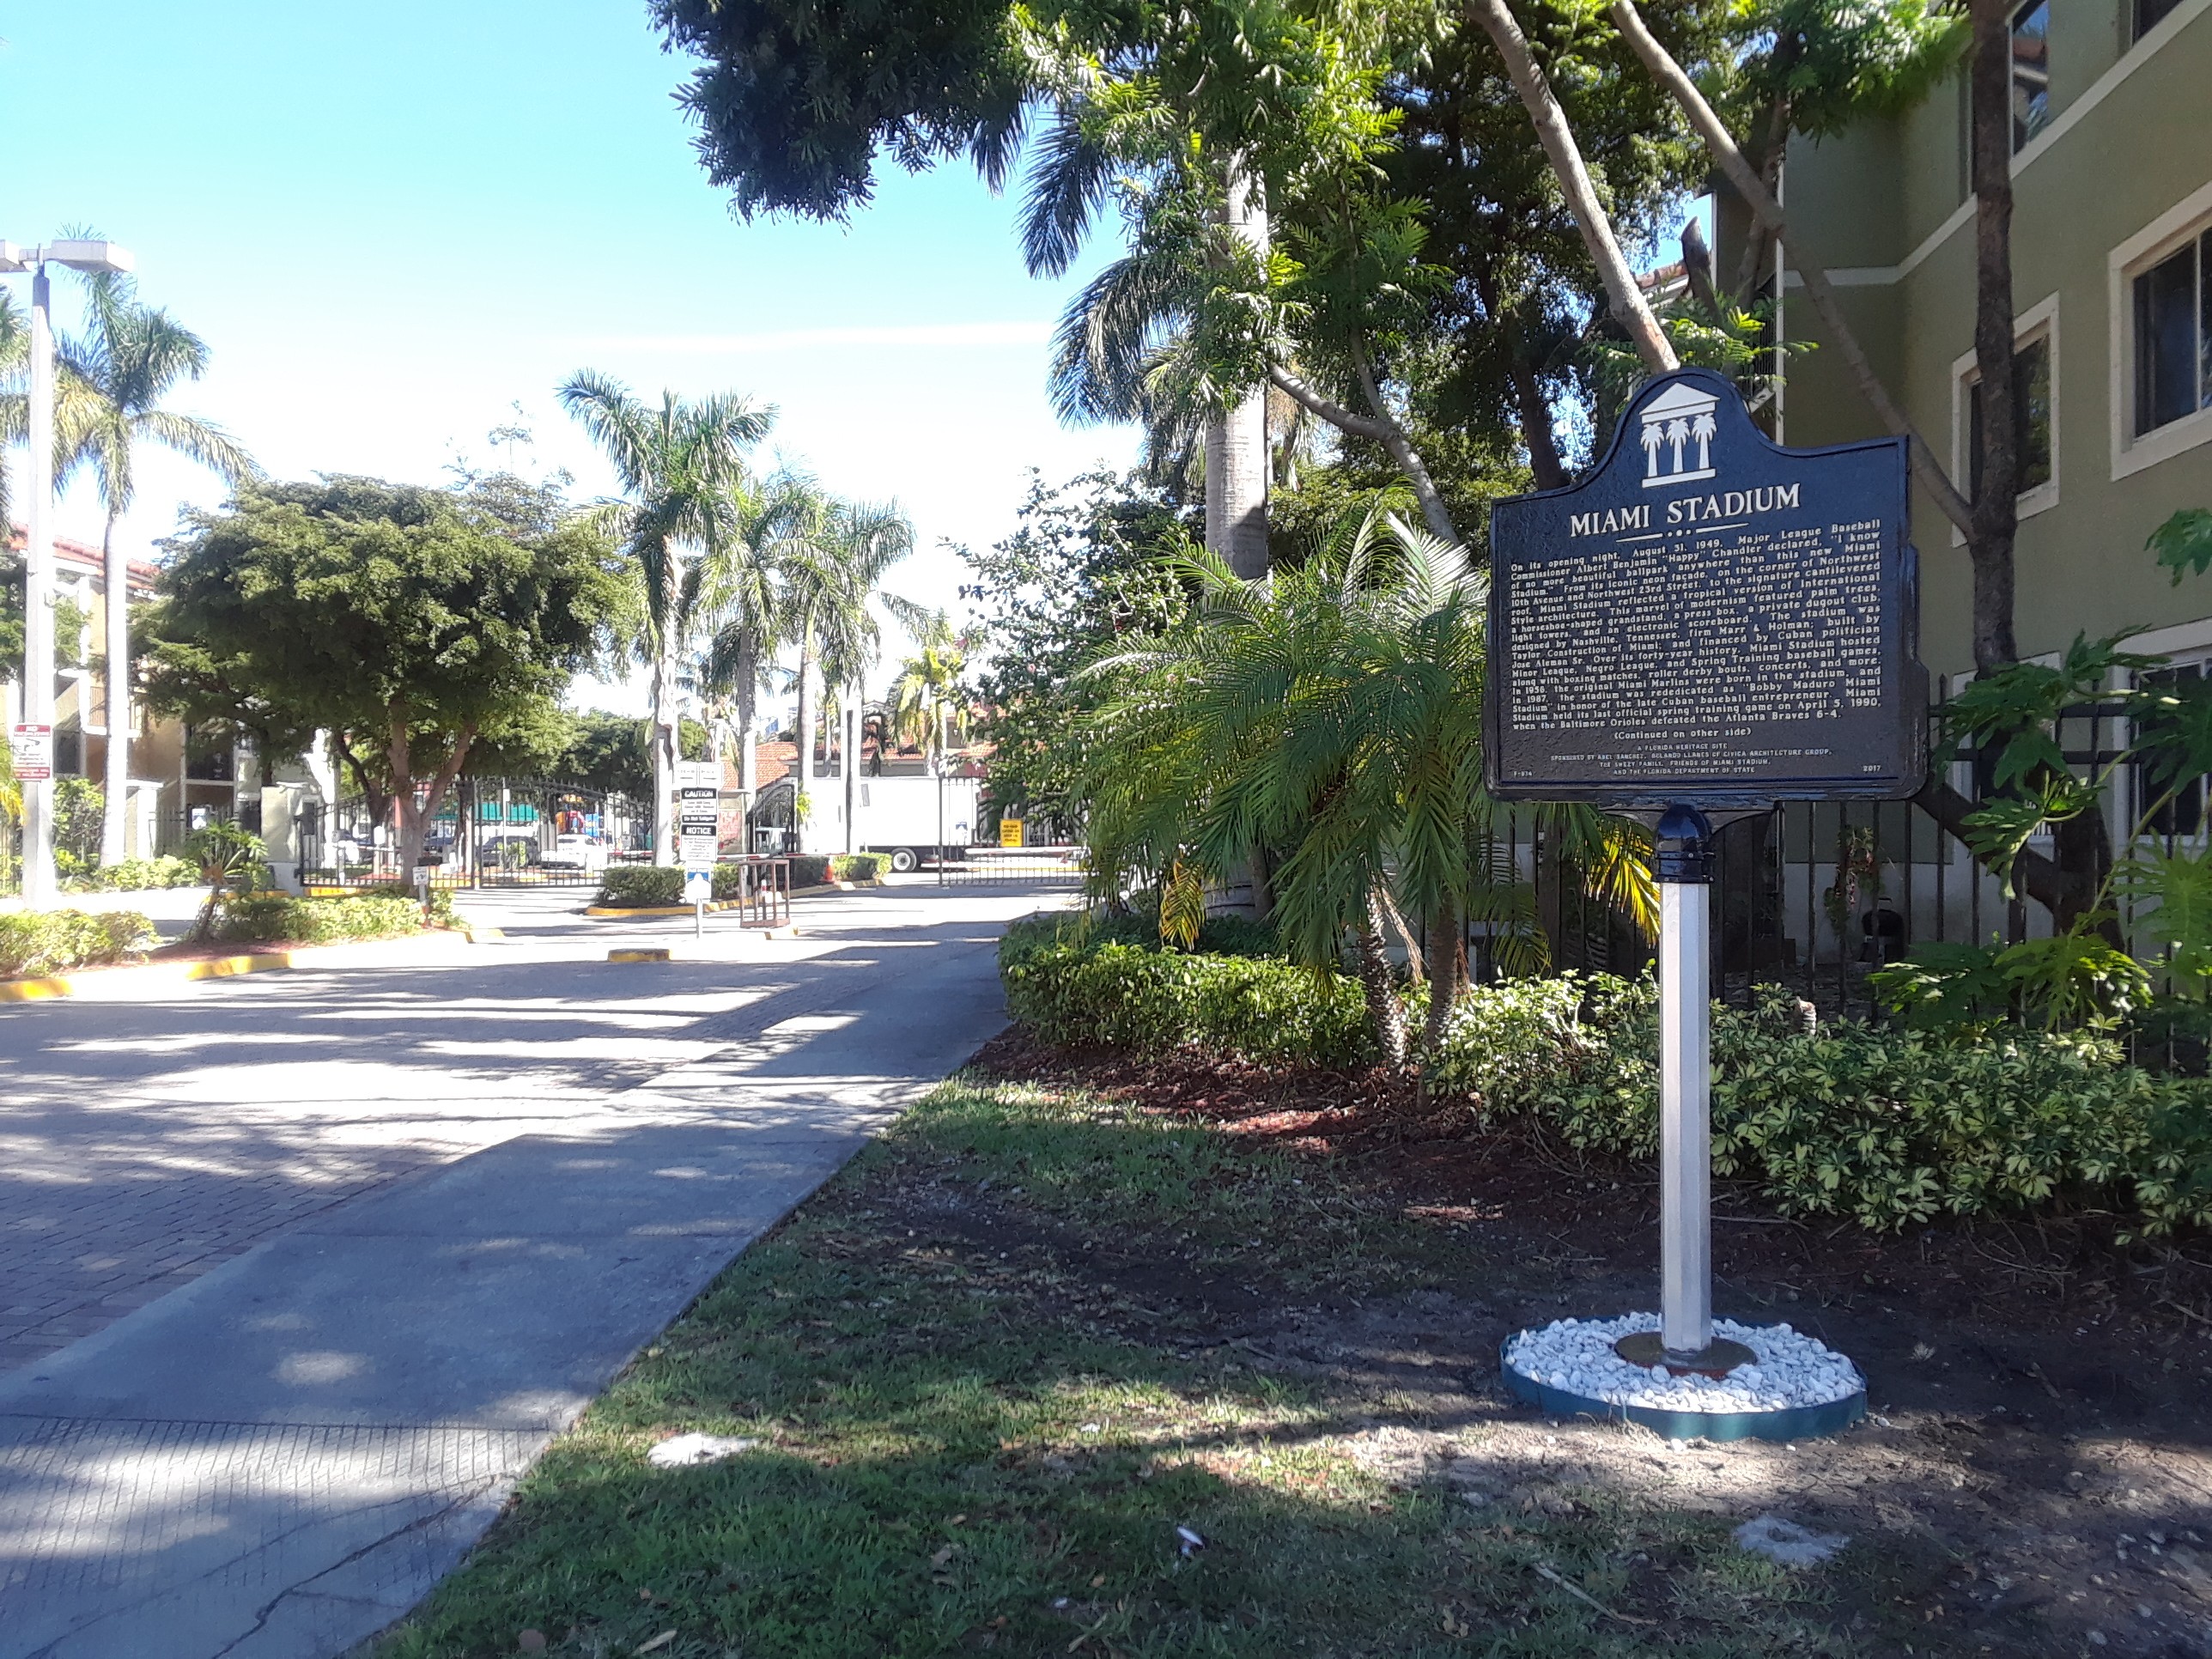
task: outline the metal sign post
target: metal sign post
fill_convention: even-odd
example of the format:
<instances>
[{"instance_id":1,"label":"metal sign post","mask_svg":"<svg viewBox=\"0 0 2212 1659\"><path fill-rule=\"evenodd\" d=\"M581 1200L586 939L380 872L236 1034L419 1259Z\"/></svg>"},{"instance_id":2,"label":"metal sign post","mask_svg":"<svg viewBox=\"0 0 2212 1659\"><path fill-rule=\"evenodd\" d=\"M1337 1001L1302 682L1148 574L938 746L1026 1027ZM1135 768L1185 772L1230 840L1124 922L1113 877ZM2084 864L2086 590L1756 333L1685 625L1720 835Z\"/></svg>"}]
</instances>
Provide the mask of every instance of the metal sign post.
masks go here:
<instances>
[{"instance_id":1,"label":"metal sign post","mask_svg":"<svg viewBox=\"0 0 2212 1659\"><path fill-rule=\"evenodd\" d=\"M678 825L680 862L684 871L684 901L695 908L695 937L703 937L703 920L707 907L712 902L714 872L719 856L720 767L716 762L679 762L677 770L678 801Z\"/></svg>"},{"instance_id":2,"label":"metal sign post","mask_svg":"<svg viewBox=\"0 0 2212 1659\"><path fill-rule=\"evenodd\" d=\"M1710 962L1711 829L1704 815L1692 807L1674 807L1657 825L1656 869L1661 904L1659 969L1661 1052L1662 1318L1658 1355L1643 1363L1711 1364L1714 1359L1711 1291Z\"/></svg>"},{"instance_id":3,"label":"metal sign post","mask_svg":"<svg viewBox=\"0 0 2212 1659\"><path fill-rule=\"evenodd\" d=\"M1628 401L1601 461L1575 486L1499 501L1492 507L1485 759L1488 789L1501 801L1582 802L1637 817L1654 830L1660 913L1661 1309L1655 1330L1647 1314L1519 1334L1508 1341L1507 1386L1550 1408L1617 1410L1670 1435L1790 1437L1840 1425L1863 1407L1863 1395L1821 1395L1805 1407L1726 1407L1768 1384L1724 1381L1764 1352L1716 1333L1711 1262L1711 889L1717 826L1787 800L1898 799L1915 793L1925 771L1926 675L1916 659L1917 568L1907 536L1906 453L1890 438L1815 450L1786 450L1756 429L1735 386L1713 372L1690 368L1650 380ZM1856 1375L1824 1348L1810 1366ZM1719 1380L1703 1395L1681 1378ZM1798 1342L1785 1328L1765 1342Z\"/></svg>"}]
</instances>

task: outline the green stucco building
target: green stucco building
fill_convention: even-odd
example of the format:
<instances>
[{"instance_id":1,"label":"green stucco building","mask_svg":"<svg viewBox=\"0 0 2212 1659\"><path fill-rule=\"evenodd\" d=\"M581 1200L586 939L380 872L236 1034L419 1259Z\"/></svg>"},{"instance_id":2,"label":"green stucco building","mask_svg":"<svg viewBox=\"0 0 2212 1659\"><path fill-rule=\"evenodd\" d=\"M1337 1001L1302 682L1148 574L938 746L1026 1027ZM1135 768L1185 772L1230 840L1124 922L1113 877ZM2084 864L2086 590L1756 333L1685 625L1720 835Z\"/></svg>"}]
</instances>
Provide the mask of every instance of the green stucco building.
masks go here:
<instances>
[{"instance_id":1,"label":"green stucco building","mask_svg":"<svg viewBox=\"0 0 2212 1659\"><path fill-rule=\"evenodd\" d=\"M2017 549L2019 642L2024 654L2059 651L2075 635L2150 626L2142 645L2191 662L2212 658L2212 579L2172 586L2144 549L2146 536L2179 507L2212 506L2212 0L2033 0L2015 12L2014 280L2027 456ZM1974 230L1963 73L1898 118L1868 123L1827 142L1797 141L1786 159L1786 207L1796 234L1826 267L1877 369L1963 487L1971 484ZM1970 568L1953 526L1923 495L1914 504L1923 586L1923 656L1938 677L1970 671ZM1881 429L1833 350L1818 349L1792 362L1785 398L1785 436L1795 446L1843 441ZM1822 331L1802 291L1791 292L1784 322L1790 337L1819 341Z\"/></svg>"}]
</instances>

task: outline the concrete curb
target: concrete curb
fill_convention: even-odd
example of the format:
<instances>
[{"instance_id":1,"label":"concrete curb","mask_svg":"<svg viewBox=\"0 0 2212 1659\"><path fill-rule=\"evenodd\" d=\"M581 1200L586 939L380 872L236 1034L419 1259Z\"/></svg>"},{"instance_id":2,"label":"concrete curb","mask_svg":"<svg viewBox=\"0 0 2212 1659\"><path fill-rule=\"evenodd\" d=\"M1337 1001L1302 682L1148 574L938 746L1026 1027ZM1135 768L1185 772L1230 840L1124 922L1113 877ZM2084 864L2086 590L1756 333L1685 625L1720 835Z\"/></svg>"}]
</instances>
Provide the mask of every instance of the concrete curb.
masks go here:
<instances>
[{"instance_id":1,"label":"concrete curb","mask_svg":"<svg viewBox=\"0 0 2212 1659\"><path fill-rule=\"evenodd\" d=\"M404 951L437 941L439 950L451 950L500 936L496 930L434 931L418 937L351 942L183 962L155 963L41 978L0 981L0 1005L86 996L105 1000L131 1000L134 994L153 994L188 983L269 971L404 964Z\"/></svg>"}]
</instances>

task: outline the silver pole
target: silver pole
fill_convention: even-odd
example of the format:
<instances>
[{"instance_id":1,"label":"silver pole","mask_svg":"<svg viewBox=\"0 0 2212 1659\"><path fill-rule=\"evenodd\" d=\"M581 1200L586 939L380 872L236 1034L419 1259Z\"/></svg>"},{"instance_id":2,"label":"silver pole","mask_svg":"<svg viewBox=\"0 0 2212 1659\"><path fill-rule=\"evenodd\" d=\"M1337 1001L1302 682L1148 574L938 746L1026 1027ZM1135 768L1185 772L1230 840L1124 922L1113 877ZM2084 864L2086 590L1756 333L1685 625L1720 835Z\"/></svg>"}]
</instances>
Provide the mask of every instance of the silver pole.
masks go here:
<instances>
[{"instance_id":1,"label":"silver pole","mask_svg":"<svg viewBox=\"0 0 2212 1659\"><path fill-rule=\"evenodd\" d=\"M1661 1096L1662 1346L1672 1356L1699 1355L1711 1346L1710 1158L1710 827L1696 811L1675 807L1659 825Z\"/></svg>"},{"instance_id":2,"label":"silver pole","mask_svg":"<svg viewBox=\"0 0 2212 1659\"><path fill-rule=\"evenodd\" d=\"M51 534L54 405L54 360L50 315L50 283L43 263L33 275L29 344L25 572L23 720L51 728L53 723L54 684L52 564ZM21 784L24 813L22 890L26 903L33 909L51 908L57 901L52 782L40 781Z\"/></svg>"}]
</instances>

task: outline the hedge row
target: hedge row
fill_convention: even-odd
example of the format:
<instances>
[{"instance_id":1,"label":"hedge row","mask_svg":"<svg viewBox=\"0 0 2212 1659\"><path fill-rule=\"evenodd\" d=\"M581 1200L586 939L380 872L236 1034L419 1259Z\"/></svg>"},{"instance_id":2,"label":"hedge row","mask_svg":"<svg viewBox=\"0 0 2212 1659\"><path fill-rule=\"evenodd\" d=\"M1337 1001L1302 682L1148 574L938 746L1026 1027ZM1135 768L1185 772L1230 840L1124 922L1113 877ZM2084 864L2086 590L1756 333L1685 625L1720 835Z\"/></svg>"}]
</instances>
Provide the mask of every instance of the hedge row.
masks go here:
<instances>
[{"instance_id":1,"label":"hedge row","mask_svg":"<svg viewBox=\"0 0 2212 1659\"><path fill-rule=\"evenodd\" d=\"M94 913L64 910L50 912L19 912L0 915L0 978L46 975L87 966L111 963L144 951L157 942L159 937L148 917L131 910Z\"/></svg>"},{"instance_id":2,"label":"hedge row","mask_svg":"<svg viewBox=\"0 0 2212 1659\"><path fill-rule=\"evenodd\" d=\"M677 905L684 902L684 871L673 866L614 865L605 871L596 903L605 907L643 908ZM871 883L880 880L889 865L888 855L875 854L794 855L789 860L793 889L821 884L832 879ZM714 868L713 892L716 900L736 898L741 890L743 866L722 863Z\"/></svg>"},{"instance_id":3,"label":"hedge row","mask_svg":"<svg viewBox=\"0 0 2212 1659\"><path fill-rule=\"evenodd\" d=\"M198 884L202 879L199 866L191 860L168 854L150 858L130 858L94 866L66 884L76 890L118 891L171 889Z\"/></svg>"},{"instance_id":4,"label":"hedge row","mask_svg":"<svg viewBox=\"0 0 2212 1659\"><path fill-rule=\"evenodd\" d=\"M1359 987L1348 978L1324 983L1312 973L1272 957L1174 953L1115 936L1118 929L1095 935L1077 926L1039 919L1012 927L1000 942L1000 965L1011 1012L1047 1041L1074 1047L1103 1046L1152 1056L1186 1047L1261 1060L1331 1066L1358 1063L1373 1056Z\"/></svg>"},{"instance_id":5,"label":"hedge row","mask_svg":"<svg viewBox=\"0 0 2212 1659\"><path fill-rule=\"evenodd\" d=\"M291 942L324 944L404 937L421 933L424 927L422 908L410 896L392 894L354 895L341 898L299 898L282 894L258 893L231 898L224 906L215 932L222 940L246 943Z\"/></svg>"},{"instance_id":6,"label":"hedge row","mask_svg":"<svg viewBox=\"0 0 2212 1659\"><path fill-rule=\"evenodd\" d=\"M1779 993L1750 1011L1716 1006L1712 1036L1714 1170L1753 1184L1785 1214L1838 1216L1880 1230L1953 1215L2024 1210L2057 1200L2114 1211L2146 1235L2212 1225L2212 1080L2154 1074L2131 1065L2110 1039L2016 1030L1968 1044L1842 1021L1805 1031L1794 996ZM1326 985L1278 960L1165 952L1153 946L1031 921L1010 931L1000 954L1010 1008L1035 1033L1054 1042L1155 1054L1182 1048L1285 1063L1337 1066L1371 1057L1358 988L1348 977ZM1478 988L1462 998L1430 1071L1431 1096L1462 1101L1472 1125L1516 1114L1537 1118L1575 1146L1645 1162L1656 1155L1658 1129L1657 995L1650 982L1571 975Z\"/></svg>"}]
</instances>

